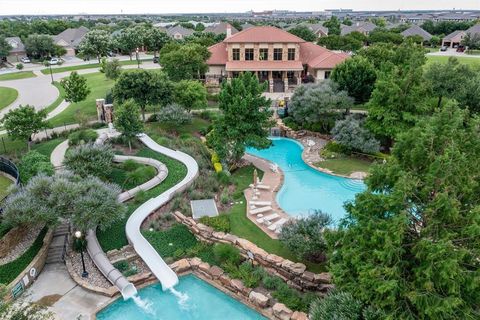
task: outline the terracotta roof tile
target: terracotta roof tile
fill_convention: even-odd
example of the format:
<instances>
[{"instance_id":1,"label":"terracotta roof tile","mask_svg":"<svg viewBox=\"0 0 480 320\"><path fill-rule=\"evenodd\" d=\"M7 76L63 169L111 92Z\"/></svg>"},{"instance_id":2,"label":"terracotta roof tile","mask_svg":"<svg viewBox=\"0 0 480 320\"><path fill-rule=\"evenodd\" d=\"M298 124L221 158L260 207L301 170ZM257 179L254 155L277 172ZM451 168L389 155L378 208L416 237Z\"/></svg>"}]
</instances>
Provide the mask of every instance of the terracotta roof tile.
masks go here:
<instances>
[{"instance_id":1,"label":"terracotta roof tile","mask_svg":"<svg viewBox=\"0 0 480 320\"><path fill-rule=\"evenodd\" d=\"M221 42L209 47L210 54L211 53L210 57L207 61L208 66L209 65L225 65L228 59L227 47L226 43L222 42Z\"/></svg>"},{"instance_id":2,"label":"terracotta roof tile","mask_svg":"<svg viewBox=\"0 0 480 320\"><path fill-rule=\"evenodd\" d=\"M300 43L305 42L304 40L283 30L270 26L255 26L257 27L252 27L237 33L228 38L223 41L229 43L273 43L277 42L292 43Z\"/></svg>"}]
</instances>

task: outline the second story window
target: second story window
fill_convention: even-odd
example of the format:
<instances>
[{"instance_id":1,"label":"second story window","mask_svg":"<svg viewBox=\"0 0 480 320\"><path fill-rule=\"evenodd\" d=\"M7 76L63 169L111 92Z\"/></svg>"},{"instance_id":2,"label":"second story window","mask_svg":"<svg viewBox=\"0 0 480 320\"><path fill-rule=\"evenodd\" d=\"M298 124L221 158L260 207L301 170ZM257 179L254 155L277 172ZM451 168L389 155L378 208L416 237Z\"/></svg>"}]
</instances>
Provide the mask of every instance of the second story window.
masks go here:
<instances>
[{"instance_id":1,"label":"second story window","mask_svg":"<svg viewBox=\"0 0 480 320\"><path fill-rule=\"evenodd\" d=\"M288 60L295 60L295 48L289 48L288 51Z\"/></svg>"},{"instance_id":2,"label":"second story window","mask_svg":"<svg viewBox=\"0 0 480 320\"><path fill-rule=\"evenodd\" d=\"M274 51L274 60L279 61L283 60L283 50L280 48L275 48Z\"/></svg>"},{"instance_id":3,"label":"second story window","mask_svg":"<svg viewBox=\"0 0 480 320\"><path fill-rule=\"evenodd\" d=\"M252 48L249 48L245 49L245 60L248 61L253 61L254 59L254 49Z\"/></svg>"},{"instance_id":4,"label":"second story window","mask_svg":"<svg viewBox=\"0 0 480 320\"><path fill-rule=\"evenodd\" d=\"M240 49L237 48L236 50L235 47L232 51L232 59L235 61L239 61L240 59Z\"/></svg>"},{"instance_id":5,"label":"second story window","mask_svg":"<svg viewBox=\"0 0 480 320\"><path fill-rule=\"evenodd\" d=\"M268 49L266 48L260 48L259 51L259 59L263 61L267 61L268 59Z\"/></svg>"}]
</instances>

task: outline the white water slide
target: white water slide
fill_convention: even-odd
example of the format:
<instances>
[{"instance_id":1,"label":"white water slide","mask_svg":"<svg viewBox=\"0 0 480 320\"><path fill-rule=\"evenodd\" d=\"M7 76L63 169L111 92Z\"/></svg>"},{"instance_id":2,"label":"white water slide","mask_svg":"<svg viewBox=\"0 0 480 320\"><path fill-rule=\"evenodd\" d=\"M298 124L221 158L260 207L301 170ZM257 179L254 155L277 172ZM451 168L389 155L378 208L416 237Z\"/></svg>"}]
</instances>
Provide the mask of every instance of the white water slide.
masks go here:
<instances>
[{"instance_id":1,"label":"white water slide","mask_svg":"<svg viewBox=\"0 0 480 320\"><path fill-rule=\"evenodd\" d=\"M161 284L163 290L172 289L178 282L178 277L172 269L168 266L157 252L141 233L140 229L143 222L150 214L168 202L178 192L184 191L193 181L198 176L198 164L192 157L185 153L164 147L158 144L147 135L142 134L138 137L146 146L154 151L165 155L181 162L187 167L187 173L183 180L158 196L149 200L136 209L129 218L126 225L126 234L129 241L132 245L137 253L144 261Z\"/></svg>"}]
</instances>

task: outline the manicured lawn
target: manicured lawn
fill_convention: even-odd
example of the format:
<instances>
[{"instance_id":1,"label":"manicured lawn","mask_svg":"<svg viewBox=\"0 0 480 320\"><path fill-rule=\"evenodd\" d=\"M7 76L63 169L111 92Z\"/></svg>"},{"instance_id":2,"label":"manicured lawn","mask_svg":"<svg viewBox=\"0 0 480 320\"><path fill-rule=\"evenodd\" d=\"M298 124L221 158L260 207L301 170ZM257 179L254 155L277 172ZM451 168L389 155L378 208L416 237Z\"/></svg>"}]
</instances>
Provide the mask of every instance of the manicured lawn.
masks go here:
<instances>
[{"instance_id":1,"label":"manicured lawn","mask_svg":"<svg viewBox=\"0 0 480 320\"><path fill-rule=\"evenodd\" d=\"M353 157L343 157L341 158L329 159L316 163L315 162L315 166L327 169L334 173L348 176L352 173L357 171L368 172L369 168L372 163L366 160Z\"/></svg>"},{"instance_id":2,"label":"manicured lawn","mask_svg":"<svg viewBox=\"0 0 480 320\"><path fill-rule=\"evenodd\" d=\"M254 243L268 252L275 254L294 261L299 261L299 259L286 247L278 240L272 239L246 217L246 200L243 194L243 190L247 188L253 181L253 166L248 166L237 170L231 175L236 185L236 191L233 196L235 201L242 201L242 204L237 204L233 206L231 210L227 213L230 219L231 233L235 235L246 239ZM313 272L321 272L326 269L323 265L300 261L306 265L307 265L307 269ZM261 178L263 172L257 170Z\"/></svg>"},{"instance_id":3,"label":"manicured lawn","mask_svg":"<svg viewBox=\"0 0 480 320\"><path fill-rule=\"evenodd\" d=\"M14 158L20 158L23 153L27 152L27 143L23 141L17 140L13 140L6 135L2 135L4 136L0 136L0 154L7 155ZM32 145L32 150L36 150L43 154L49 156L55 147L65 139L63 138L59 138L51 140L43 141Z\"/></svg>"},{"instance_id":4,"label":"manicured lawn","mask_svg":"<svg viewBox=\"0 0 480 320\"><path fill-rule=\"evenodd\" d=\"M16 100L18 96L18 91L12 88L2 87L0 87L0 110L8 106Z\"/></svg>"},{"instance_id":5,"label":"manicured lawn","mask_svg":"<svg viewBox=\"0 0 480 320\"><path fill-rule=\"evenodd\" d=\"M58 138L46 141L36 144L32 146L32 150L35 150L40 153L48 157L50 157L51 154L55 148L57 146L65 140L65 138Z\"/></svg>"},{"instance_id":6,"label":"manicured lawn","mask_svg":"<svg viewBox=\"0 0 480 320\"><path fill-rule=\"evenodd\" d=\"M7 192L8 188L12 185L12 181L6 177L2 175L0 175L0 200L1 200L6 197L8 193Z\"/></svg>"},{"instance_id":7,"label":"manicured lawn","mask_svg":"<svg viewBox=\"0 0 480 320\"><path fill-rule=\"evenodd\" d=\"M191 123L179 126L175 125L164 124L156 122L152 122L147 124L147 129L151 132L156 135L160 134L161 136L162 131L173 132L179 135L183 135L188 134L192 135L208 127L211 123L210 121L202 119L198 117L194 117Z\"/></svg>"},{"instance_id":8,"label":"manicured lawn","mask_svg":"<svg viewBox=\"0 0 480 320\"><path fill-rule=\"evenodd\" d=\"M142 180L136 182L129 178L129 173L133 171L126 171L122 164L119 164L115 164L111 172L107 178L109 181L118 185L124 190L129 190L148 181L154 177L156 173L155 169L147 165L143 165L139 164L135 169L140 170L148 168L154 169L153 170L151 175L143 175L137 179Z\"/></svg>"},{"instance_id":9,"label":"manicured lawn","mask_svg":"<svg viewBox=\"0 0 480 320\"><path fill-rule=\"evenodd\" d=\"M101 64L97 63L90 63L92 64L88 64L73 66L61 67L63 66L56 67L52 67L52 73L59 73L63 72L81 70L86 69L99 68ZM122 65L136 65L138 61L134 60L130 61L131 60L126 60L124 61L120 61L121 66ZM40 71L44 74L50 74L50 70L49 68L45 68ZM143 61L145 60L141 60L139 61Z\"/></svg>"},{"instance_id":10,"label":"manicured lawn","mask_svg":"<svg viewBox=\"0 0 480 320\"><path fill-rule=\"evenodd\" d=\"M62 101L64 100L65 96L65 91L64 89L59 82L55 81L53 85L58 89L60 94L59 95L56 100L45 109L47 112L48 113L49 113L59 106Z\"/></svg>"},{"instance_id":11,"label":"manicured lawn","mask_svg":"<svg viewBox=\"0 0 480 320\"><path fill-rule=\"evenodd\" d=\"M161 184L150 190L145 192L142 198L142 200L137 203L131 200L128 204L128 211L124 219L119 221L103 232L99 230L97 234L98 239L104 251L108 251L114 249L119 249L128 244L125 232L125 226L129 216L133 213L134 210L144 202L153 197L155 197L172 187L183 179L187 173L187 169L182 163L178 161L155 152L147 148L145 148L136 153L137 156L157 159L165 164L168 169L168 176Z\"/></svg>"},{"instance_id":12,"label":"manicured lawn","mask_svg":"<svg viewBox=\"0 0 480 320\"><path fill-rule=\"evenodd\" d=\"M0 75L0 81L13 80L23 79L28 78L36 77L36 75L31 71L21 71L23 72L19 72L4 74Z\"/></svg>"},{"instance_id":13,"label":"manicured lawn","mask_svg":"<svg viewBox=\"0 0 480 320\"><path fill-rule=\"evenodd\" d=\"M471 57L465 56L459 56L461 57L456 57L459 61L459 62L467 64L472 66L477 65L475 66L480 66L480 58ZM450 57L446 56L434 56L428 55L427 58L427 65L436 62L446 63Z\"/></svg>"},{"instance_id":14,"label":"manicured lawn","mask_svg":"<svg viewBox=\"0 0 480 320\"><path fill-rule=\"evenodd\" d=\"M114 81L108 79L107 80L103 73L96 73L84 75L87 80L88 85L91 91L90 93L84 101L77 103L73 103L65 110L60 114L49 120L50 124L54 127L61 126L65 124L77 123L76 116L77 112L82 113L91 119L95 119L97 114L95 101L100 98L104 98L109 89L114 85Z\"/></svg>"}]
</instances>

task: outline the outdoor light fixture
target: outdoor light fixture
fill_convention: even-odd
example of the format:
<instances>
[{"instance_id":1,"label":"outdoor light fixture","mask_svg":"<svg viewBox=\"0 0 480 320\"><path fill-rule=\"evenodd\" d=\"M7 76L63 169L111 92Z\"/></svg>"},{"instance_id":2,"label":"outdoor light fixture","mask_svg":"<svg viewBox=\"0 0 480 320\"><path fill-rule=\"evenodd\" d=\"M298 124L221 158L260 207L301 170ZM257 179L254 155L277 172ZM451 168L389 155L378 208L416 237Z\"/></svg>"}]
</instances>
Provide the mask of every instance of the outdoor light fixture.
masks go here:
<instances>
[{"instance_id":1,"label":"outdoor light fixture","mask_svg":"<svg viewBox=\"0 0 480 320\"><path fill-rule=\"evenodd\" d=\"M82 243L80 249L81 257L83 270L82 275L83 279L84 278L88 277L88 273L86 270L84 258L83 251L83 244ZM74 233L76 234L74 234L78 241L81 241L82 236L82 232L79 230Z\"/></svg>"}]
</instances>

